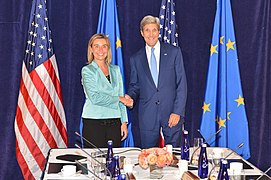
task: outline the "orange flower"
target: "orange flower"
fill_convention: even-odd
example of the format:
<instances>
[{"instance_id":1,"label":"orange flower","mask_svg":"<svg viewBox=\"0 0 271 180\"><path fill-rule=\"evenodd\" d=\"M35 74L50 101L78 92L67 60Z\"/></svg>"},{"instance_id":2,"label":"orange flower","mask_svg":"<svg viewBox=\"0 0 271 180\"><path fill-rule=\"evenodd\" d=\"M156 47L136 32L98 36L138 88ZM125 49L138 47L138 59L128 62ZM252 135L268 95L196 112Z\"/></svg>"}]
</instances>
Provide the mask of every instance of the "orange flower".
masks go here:
<instances>
[{"instance_id":1,"label":"orange flower","mask_svg":"<svg viewBox=\"0 0 271 180\"><path fill-rule=\"evenodd\" d=\"M168 153L165 155L167 160L166 161L166 165L170 165L173 159L173 155L169 153Z\"/></svg>"},{"instance_id":2,"label":"orange flower","mask_svg":"<svg viewBox=\"0 0 271 180\"><path fill-rule=\"evenodd\" d=\"M142 169L147 169L148 168L148 164L147 159L145 155L139 155L138 160L140 167L144 168Z\"/></svg>"},{"instance_id":3,"label":"orange flower","mask_svg":"<svg viewBox=\"0 0 271 180\"><path fill-rule=\"evenodd\" d=\"M149 154L147 157L147 162L148 160L149 165L155 165L157 161L158 158L157 155L153 154Z\"/></svg>"},{"instance_id":4,"label":"orange flower","mask_svg":"<svg viewBox=\"0 0 271 180\"><path fill-rule=\"evenodd\" d=\"M172 154L171 154L164 149L160 148L151 148L147 149L143 149L139 155L138 158L139 165L144 169L148 168L148 165L156 165L159 167L163 167L167 165L170 165L173 158Z\"/></svg>"},{"instance_id":5,"label":"orange flower","mask_svg":"<svg viewBox=\"0 0 271 180\"><path fill-rule=\"evenodd\" d=\"M159 167L164 167L166 165L167 159L166 155L164 154L162 154L158 156L156 165Z\"/></svg>"}]
</instances>

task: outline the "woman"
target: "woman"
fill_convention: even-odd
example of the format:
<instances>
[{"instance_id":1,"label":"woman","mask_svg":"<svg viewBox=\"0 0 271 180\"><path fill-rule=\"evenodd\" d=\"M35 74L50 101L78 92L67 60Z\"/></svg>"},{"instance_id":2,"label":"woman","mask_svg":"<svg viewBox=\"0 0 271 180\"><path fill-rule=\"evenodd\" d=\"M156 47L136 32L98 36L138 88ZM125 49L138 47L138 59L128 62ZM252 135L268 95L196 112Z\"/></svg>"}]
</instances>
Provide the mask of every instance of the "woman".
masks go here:
<instances>
[{"instance_id":1,"label":"woman","mask_svg":"<svg viewBox=\"0 0 271 180\"><path fill-rule=\"evenodd\" d=\"M83 136L99 147L107 147L107 142L109 139L113 140L113 147L121 147L121 141L125 139L128 135L127 124L127 114L125 105L132 106L133 101L129 99L125 99L123 89L122 75L118 66L110 64L112 57L109 39L103 34L94 34L89 41L88 48L88 64L82 68L82 83L86 98L85 104L84 104L82 116L83 122Z\"/></svg>"}]
</instances>

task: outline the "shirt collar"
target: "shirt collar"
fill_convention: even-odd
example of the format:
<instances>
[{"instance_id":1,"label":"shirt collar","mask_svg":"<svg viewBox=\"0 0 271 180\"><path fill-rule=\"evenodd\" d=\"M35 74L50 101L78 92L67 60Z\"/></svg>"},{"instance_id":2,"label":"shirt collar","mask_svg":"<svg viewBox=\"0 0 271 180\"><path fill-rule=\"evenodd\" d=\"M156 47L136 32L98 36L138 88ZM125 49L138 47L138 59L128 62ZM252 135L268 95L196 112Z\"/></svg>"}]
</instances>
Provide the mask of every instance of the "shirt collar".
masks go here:
<instances>
[{"instance_id":1,"label":"shirt collar","mask_svg":"<svg viewBox=\"0 0 271 180\"><path fill-rule=\"evenodd\" d=\"M160 49L160 41L158 40L154 47L156 50L159 49ZM152 47L151 47L146 44L146 48L147 52L151 52Z\"/></svg>"}]
</instances>

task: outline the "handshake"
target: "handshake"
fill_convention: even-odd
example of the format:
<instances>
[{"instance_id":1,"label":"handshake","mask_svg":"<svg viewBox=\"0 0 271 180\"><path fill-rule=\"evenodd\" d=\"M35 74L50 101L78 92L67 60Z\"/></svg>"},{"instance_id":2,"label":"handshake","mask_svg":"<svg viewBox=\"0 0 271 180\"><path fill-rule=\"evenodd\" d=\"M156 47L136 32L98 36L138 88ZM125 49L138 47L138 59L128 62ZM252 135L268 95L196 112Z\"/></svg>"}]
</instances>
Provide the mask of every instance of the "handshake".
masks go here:
<instances>
[{"instance_id":1,"label":"handshake","mask_svg":"<svg viewBox=\"0 0 271 180\"><path fill-rule=\"evenodd\" d=\"M119 97L119 101L129 108L132 108L133 106L133 102L134 104L133 99L128 95L126 93L124 97L122 96Z\"/></svg>"}]
</instances>

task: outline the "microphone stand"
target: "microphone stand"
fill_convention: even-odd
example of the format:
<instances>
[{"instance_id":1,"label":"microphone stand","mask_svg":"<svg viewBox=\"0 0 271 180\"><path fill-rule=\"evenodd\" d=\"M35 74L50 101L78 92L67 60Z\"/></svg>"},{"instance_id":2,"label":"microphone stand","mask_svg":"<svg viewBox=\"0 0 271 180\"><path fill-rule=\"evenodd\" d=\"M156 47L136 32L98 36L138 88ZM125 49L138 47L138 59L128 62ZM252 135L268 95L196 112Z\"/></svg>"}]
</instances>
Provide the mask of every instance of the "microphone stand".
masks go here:
<instances>
[{"instance_id":1,"label":"microphone stand","mask_svg":"<svg viewBox=\"0 0 271 180\"><path fill-rule=\"evenodd\" d=\"M81 138L90 145L95 148L95 151L97 149L101 154L102 156L106 158L105 153L104 151L103 151L99 148L84 137L79 133L77 132L75 132L75 135L79 136Z\"/></svg>"},{"instance_id":2,"label":"microphone stand","mask_svg":"<svg viewBox=\"0 0 271 180\"><path fill-rule=\"evenodd\" d=\"M94 157L86 151L76 144L74 145L81 150L90 157L92 158L90 159L92 159L103 167L107 172L110 176L110 180L112 180L112 175L108 168L102 163L99 161Z\"/></svg>"},{"instance_id":3,"label":"microphone stand","mask_svg":"<svg viewBox=\"0 0 271 180\"><path fill-rule=\"evenodd\" d=\"M210 140L216 135L222 131L221 127L220 129L213 134L206 140L202 143L206 143ZM198 146L193 152L191 156L191 158L189 162L189 164L192 164L192 162L195 152L202 146ZM198 131L200 132L199 129Z\"/></svg>"},{"instance_id":4,"label":"microphone stand","mask_svg":"<svg viewBox=\"0 0 271 180\"><path fill-rule=\"evenodd\" d=\"M244 143L240 143L242 144L239 144L235 150L231 152L226 156L225 155L225 159L226 159L232 154L244 145Z\"/></svg>"}]
</instances>

